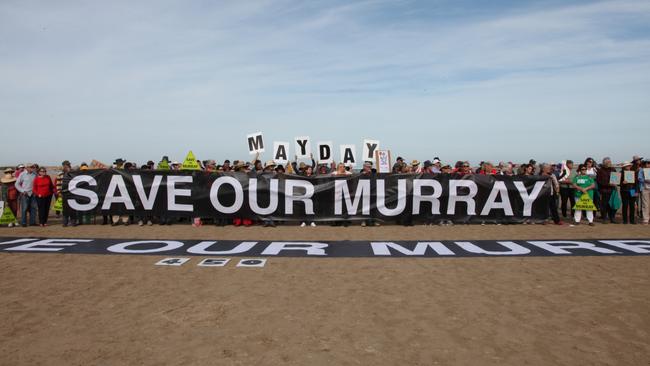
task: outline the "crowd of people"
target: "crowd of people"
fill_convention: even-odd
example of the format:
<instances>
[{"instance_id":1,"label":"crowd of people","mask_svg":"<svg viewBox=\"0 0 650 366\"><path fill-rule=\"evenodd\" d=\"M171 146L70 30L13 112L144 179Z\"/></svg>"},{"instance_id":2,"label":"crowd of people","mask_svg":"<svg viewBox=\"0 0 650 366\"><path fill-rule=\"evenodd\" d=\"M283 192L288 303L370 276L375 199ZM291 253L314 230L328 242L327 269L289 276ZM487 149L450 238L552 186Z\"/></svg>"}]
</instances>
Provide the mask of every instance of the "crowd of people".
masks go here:
<instances>
[{"instance_id":1,"label":"crowd of people","mask_svg":"<svg viewBox=\"0 0 650 366\"><path fill-rule=\"evenodd\" d=\"M569 160L556 164L538 163L534 160L522 164L482 162L474 169L468 161L458 161L453 165L443 164L438 157L422 162L415 160L408 162L399 156L392 167L392 174L446 174L461 176L474 174L487 175L525 176L535 175L548 176L552 183L552 193L549 197L549 207L548 218L558 225L564 224L563 219L574 225L580 224L584 214L589 225L594 225L594 212L599 213L602 223L617 223L617 211L621 208L622 224L648 224L650 217L650 181L644 172L650 172L650 161L635 155L632 160L618 165L622 172L620 182L612 182L611 173L617 171L610 158L604 158L598 165L593 158L587 158L581 165ZM170 162L166 156L157 164L149 160L144 166L119 158L110 166L94 161L91 165L83 163L73 168L69 161L64 161L58 174L53 180L45 168L35 164L21 164L13 168L6 168L1 179L1 200L19 221L21 226L47 226L53 199L61 201L63 176L70 171L107 168L122 169L129 171L146 170L183 170L182 164L176 161ZM283 165L270 161L263 163L257 155L251 162L240 160L226 160L220 165L214 160L197 161L200 170L207 172L251 172L281 174L294 174L304 176L328 175L335 176L358 174L373 175L378 172L371 162L364 162L360 171L354 171L351 164L338 163L317 164L312 155L310 163L294 161ZM175 219L164 217L116 215L111 217L103 215L102 224L127 225L137 222L139 226L155 224L170 225ZM95 223L95 216L91 214L76 214L72 212L63 212L61 205L55 205L55 215L62 218L62 226L72 226ZM235 218L231 221L214 219L216 225L250 226L256 223L251 218ZM575 203L584 195L588 195L597 210L574 210ZM361 226L380 225L376 220L363 220ZM195 227L203 224L202 218L192 218L191 222ZM260 223L266 226L275 226L276 222L263 219ZM316 222L302 222L300 226L316 226ZM10 227L19 224L17 220L6 225Z\"/></svg>"}]
</instances>

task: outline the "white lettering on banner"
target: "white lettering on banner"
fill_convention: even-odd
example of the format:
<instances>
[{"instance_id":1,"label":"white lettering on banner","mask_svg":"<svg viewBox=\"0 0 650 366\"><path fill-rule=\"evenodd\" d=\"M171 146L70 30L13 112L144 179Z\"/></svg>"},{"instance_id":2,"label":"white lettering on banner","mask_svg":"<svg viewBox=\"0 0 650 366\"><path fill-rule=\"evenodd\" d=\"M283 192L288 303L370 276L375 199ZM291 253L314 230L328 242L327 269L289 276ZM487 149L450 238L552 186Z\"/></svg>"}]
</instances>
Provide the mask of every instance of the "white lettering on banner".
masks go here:
<instances>
[{"instance_id":1,"label":"white lettering on banner","mask_svg":"<svg viewBox=\"0 0 650 366\"><path fill-rule=\"evenodd\" d=\"M4 242L0 242L0 245L8 245L22 243L37 240L36 238L23 238L21 239L17 239Z\"/></svg>"},{"instance_id":2,"label":"white lettering on banner","mask_svg":"<svg viewBox=\"0 0 650 366\"><path fill-rule=\"evenodd\" d=\"M293 205L295 201L300 201L304 203L305 207L305 214L310 215L314 215L314 211L312 197L314 193L314 187L312 183L308 181L292 180L285 180L285 212L289 215L293 214ZM303 188L306 192L301 195L295 193L295 188Z\"/></svg>"},{"instance_id":3,"label":"white lettering on banner","mask_svg":"<svg viewBox=\"0 0 650 366\"><path fill-rule=\"evenodd\" d=\"M251 134L247 135L249 153L252 155L258 153L264 152L265 151L264 146L264 144L262 132L258 132Z\"/></svg>"},{"instance_id":4,"label":"white lettering on banner","mask_svg":"<svg viewBox=\"0 0 650 366\"><path fill-rule=\"evenodd\" d=\"M112 204L121 203L125 205L126 209L130 210L134 210L134 206L130 197L128 193L124 179L121 175L113 175L109 184L107 190L102 207L102 210L109 210ZM116 191L119 191L119 196L115 196Z\"/></svg>"},{"instance_id":5,"label":"white lettering on banner","mask_svg":"<svg viewBox=\"0 0 650 366\"><path fill-rule=\"evenodd\" d=\"M4 249L7 251L25 251L48 252L54 252L63 250L65 246L66 247L73 246L80 243L84 243L93 241L93 239L44 239L14 247Z\"/></svg>"},{"instance_id":6,"label":"white lettering on banner","mask_svg":"<svg viewBox=\"0 0 650 366\"><path fill-rule=\"evenodd\" d=\"M139 199L143 206L144 210L152 210L160 185L162 181L163 177L159 175L154 176L149 196L147 197L142 180L141 175L133 175L133 179Z\"/></svg>"},{"instance_id":7,"label":"white lettering on banner","mask_svg":"<svg viewBox=\"0 0 650 366\"><path fill-rule=\"evenodd\" d=\"M420 214L421 202L431 202L432 210L431 208L431 213L435 215L440 215L440 203L439 198L441 197L443 189L439 181L431 179L419 179L413 181L413 206L412 213L416 215ZM429 187L433 189L433 193L430 195L422 195L422 187Z\"/></svg>"},{"instance_id":8,"label":"white lettering on banner","mask_svg":"<svg viewBox=\"0 0 650 366\"><path fill-rule=\"evenodd\" d=\"M636 253L643 254L650 254L650 241L646 240L600 240L600 242L606 244L617 247ZM633 243L638 243L636 245Z\"/></svg>"},{"instance_id":9,"label":"white lettering on banner","mask_svg":"<svg viewBox=\"0 0 650 366\"><path fill-rule=\"evenodd\" d=\"M449 198L447 212L448 215L454 215L455 211L456 203L461 202L465 202L467 206L467 215L476 215L475 210L475 206L476 206L474 198L478 192L478 188L475 182L468 180L449 180ZM469 189L469 195L458 196L458 188L462 188L460 187L465 187Z\"/></svg>"},{"instance_id":10,"label":"white lettering on banner","mask_svg":"<svg viewBox=\"0 0 650 366\"><path fill-rule=\"evenodd\" d=\"M376 203L378 211L385 216L396 216L400 214L404 211L406 204L406 180L398 180L398 194L396 207L392 209L387 208L385 200L386 193L385 182L383 179L378 179L376 182L377 191L376 194L377 203Z\"/></svg>"},{"instance_id":11,"label":"white lettering on banner","mask_svg":"<svg viewBox=\"0 0 650 366\"><path fill-rule=\"evenodd\" d=\"M418 242L412 251L399 244L392 242L371 242L371 247L375 256L392 256L390 249L395 250L405 255L412 256L423 256L430 247L437 255L446 256L455 255L455 253L453 252L440 242Z\"/></svg>"},{"instance_id":12,"label":"white lettering on banner","mask_svg":"<svg viewBox=\"0 0 650 366\"><path fill-rule=\"evenodd\" d=\"M289 151L289 143L287 142L274 142L274 157L273 159L275 164L286 165L289 159L288 157Z\"/></svg>"},{"instance_id":13,"label":"white lettering on banner","mask_svg":"<svg viewBox=\"0 0 650 366\"><path fill-rule=\"evenodd\" d=\"M379 146L379 141L377 140L372 140L364 139L363 142L363 161L365 161L374 162L375 158L375 151L378 150Z\"/></svg>"},{"instance_id":14,"label":"white lettering on banner","mask_svg":"<svg viewBox=\"0 0 650 366\"><path fill-rule=\"evenodd\" d=\"M68 189L70 193L79 196L88 198L89 202L85 204L78 203L76 199L68 199L67 202L70 208L79 211L87 211L95 209L99 202L98 195L93 191L76 187L81 183L86 183L91 186L97 186L97 182L92 176L86 175L78 175L71 179L68 185Z\"/></svg>"},{"instance_id":15,"label":"white lettering on banner","mask_svg":"<svg viewBox=\"0 0 650 366\"><path fill-rule=\"evenodd\" d=\"M326 254L325 250L329 245L325 243L313 242L271 242L265 249L262 253L262 255L278 255L281 251L290 250L294 251L299 250L306 251L307 255L320 256L325 256Z\"/></svg>"},{"instance_id":16,"label":"white lettering on banner","mask_svg":"<svg viewBox=\"0 0 650 366\"><path fill-rule=\"evenodd\" d=\"M514 181L514 183L519 192L522 199L524 203L523 216L531 216L532 206L533 203L537 198L542 189L545 184L544 180L536 182L531 193L529 195L526 188L524 182L518 181Z\"/></svg>"},{"instance_id":17,"label":"white lettering on banner","mask_svg":"<svg viewBox=\"0 0 650 366\"><path fill-rule=\"evenodd\" d=\"M355 145L340 145L340 161L345 164L349 164L354 167L355 165L356 167L356 149Z\"/></svg>"},{"instance_id":18,"label":"white lettering on banner","mask_svg":"<svg viewBox=\"0 0 650 366\"><path fill-rule=\"evenodd\" d=\"M333 143L330 141L326 142L318 142L318 162L321 163L331 163L333 160L332 153L333 147Z\"/></svg>"},{"instance_id":19,"label":"white lettering on banner","mask_svg":"<svg viewBox=\"0 0 650 366\"><path fill-rule=\"evenodd\" d=\"M350 195L349 187L347 183L348 181L343 179L335 180L335 199L335 215L341 215L343 211L342 206L343 200L345 200L346 206L346 214L351 215L357 215L358 210L360 202L362 206L362 215L370 215L370 195L371 191L370 180L364 179L357 180L357 186L353 201Z\"/></svg>"},{"instance_id":20,"label":"white lettering on banner","mask_svg":"<svg viewBox=\"0 0 650 366\"><path fill-rule=\"evenodd\" d=\"M249 205L252 211L259 215L269 215L275 212L278 206L278 189L279 183L278 179L269 179L269 203L268 207L264 208L260 207L257 201L257 179L251 178L249 181Z\"/></svg>"},{"instance_id":21,"label":"white lettering on banner","mask_svg":"<svg viewBox=\"0 0 650 366\"><path fill-rule=\"evenodd\" d=\"M229 176L221 176L214 181L210 189L210 200L214 208L221 213L230 214L234 213L240 210L244 201L244 193L240 182L236 178ZM223 184L228 184L234 189L235 199L232 205L227 207L223 205L219 199L219 189Z\"/></svg>"},{"instance_id":22,"label":"white lettering on banner","mask_svg":"<svg viewBox=\"0 0 650 366\"><path fill-rule=\"evenodd\" d=\"M481 213L482 217L483 216L489 215L491 210L496 209L503 209L506 216L513 216L514 214L510 202L508 194L508 190L504 181L495 181L489 196L485 204ZM501 196L501 202L495 202L499 195Z\"/></svg>"},{"instance_id":23,"label":"white lettering on banner","mask_svg":"<svg viewBox=\"0 0 650 366\"><path fill-rule=\"evenodd\" d=\"M183 243L179 241L174 241L152 240L148 241L147 240L143 241L133 241L116 244L111 246L106 250L114 253L135 254L155 253L169 251L183 247ZM157 248L147 249L129 249L130 246L142 245L143 244L162 244L162 246Z\"/></svg>"},{"instance_id":24,"label":"white lettering on banner","mask_svg":"<svg viewBox=\"0 0 650 366\"><path fill-rule=\"evenodd\" d=\"M455 244L459 246L464 250L471 253L491 255L523 255L531 253L530 249L526 248L511 241L497 241L497 243L510 250L506 251L489 251L482 248L470 242L455 242Z\"/></svg>"},{"instance_id":25,"label":"white lettering on banner","mask_svg":"<svg viewBox=\"0 0 650 366\"><path fill-rule=\"evenodd\" d=\"M233 248L234 249L220 251L218 250L207 250L211 247L217 243L217 241L203 241L199 243L188 248L187 251L189 253L203 255L227 255L244 253L252 249L258 242L248 241L242 242Z\"/></svg>"},{"instance_id":26,"label":"white lettering on banner","mask_svg":"<svg viewBox=\"0 0 650 366\"><path fill-rule=\"evenodd\" d=\"M598 247L591 243L579 241L527 241L527 242L540 248L548 251L554 254L574 254L566 249L581 249L593 251L600 253L607 254L620 254L620 252L604 248Z\"/></svg>"},{"instance_id":27,"label":"white lettering on banner","mask_svg":"<svg viewBox=\"0 0 650 366\"><path fill-rule=\"evenodd\" d=\"M176 183L193 183L193 176L184 176L168 175L167 178L167 188L168 210L173 211L180 211L193 212L193 204L180 204L176 203L176 197L191 197L191 189L180 189L176 188Z\"/></svg>"},{"instance_id":28,"label":"white lettering on banner","mask_svg":"<svg viewBox=\"0 0 650 366\"><path fill-rule=\"evenodd\" d=\"M300 136L302 137L297 137L295 138L295 142L296 156L299 158L307 158L310 156L311 152L311 147L310 138L307 136Z\"/></svg>"}]
</instances>

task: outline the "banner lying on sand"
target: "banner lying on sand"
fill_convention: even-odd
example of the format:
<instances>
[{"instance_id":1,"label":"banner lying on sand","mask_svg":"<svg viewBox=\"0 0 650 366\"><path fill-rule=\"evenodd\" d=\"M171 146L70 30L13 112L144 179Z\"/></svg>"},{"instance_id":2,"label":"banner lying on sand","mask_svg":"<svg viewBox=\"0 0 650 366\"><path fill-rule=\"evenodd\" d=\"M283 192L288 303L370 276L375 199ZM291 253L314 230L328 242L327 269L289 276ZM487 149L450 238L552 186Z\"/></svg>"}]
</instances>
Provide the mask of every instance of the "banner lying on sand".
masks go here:
<instances>
[{"instance_id":1,"label":"banner lying on sand","mask_svg":"<svg viewBox=\"0 0 650 366\"><path fill-rule=\"evenodd\" d=\"M0 252L104 254L165 255L228 256L297 257L473 257L516 256L599 256L610 255L617 256L650 255L650 239L568 240L508 240L490 241L486 240L468 241L318 241L228 241L164 240L87 239L20 238L1 238L0 243Z\"/></svg>"},{"instance_id":2,"label":"banner lying on sand","mask_svg":"<svg viewBox=\"0 0 650 366\"><path fill-rule=\"evenodd\" d=\"M328 221L377 219L386 222L436 222L443 220L466 223L473 222L520 222L524 220L541 221L548 217L548 198L551 193L550 181L543 177L516 177L473 175L469 176L398 174L381 174L371 177L360 175L306 177L280 174L181 172L104 170L77 171L66 176L63 185L65 209L80 212L163 216L170 217L239 218L268 219L286 221Z\"/></svg>"}]
</instances>

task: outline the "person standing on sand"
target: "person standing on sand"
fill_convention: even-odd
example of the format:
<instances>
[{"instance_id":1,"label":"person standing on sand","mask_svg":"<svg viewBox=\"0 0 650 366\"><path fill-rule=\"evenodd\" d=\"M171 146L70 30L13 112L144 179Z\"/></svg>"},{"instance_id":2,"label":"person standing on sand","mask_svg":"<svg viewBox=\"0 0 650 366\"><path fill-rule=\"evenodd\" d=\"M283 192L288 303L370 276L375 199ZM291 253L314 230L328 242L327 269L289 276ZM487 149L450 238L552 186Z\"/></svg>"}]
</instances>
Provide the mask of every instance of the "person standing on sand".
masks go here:
<instances>
[{"instance_id":1,"label":"person standing on sand","mask_svg":"<svg viewBox=\"0 0 650 366\"><path fill-rule=\"evenodd\" d=\"M648 225L650 218L650 176L646 177L645 174L644 168L650 169L650 160L645 160L641 166L639 170L637 178L638 182L638 187L641 197L641 219L643 225Z\"/></svg>"},{"instance_id":2,"label":"person standing on sand","mask_svg":"<svg viewBox=\"0 0 650 366\"><path fill-rule=\"evenodd\" d=\"M32 192L33 186L33 182L36 177L34 170L38 168L38 164L33 164L28 166L24 172L18 178L15 184L16 189L20 192L21 220L21 227L27 227L27 214L29 210L29 225L33 226L36 225L36 217L37 207L36 200Z\"/></svg>"},{"instance_id":3,"label":"person standing on sand","mask_svg":"<svg viewBox=\"0 0 650 366\"><path fill-rule=\"evenodd\" d=\"M616 211L611 207L609 203L613 190L616 189L615 185L610 184L610 174L616 170L612 166L611 158L605 157L600 168L598 169L596 179L598 186L598 190L600 194L600 204L601 218L606 225L608 218L610 223L616 223L615 218Z\"/></svg>"},{"instance_id":4,"label":"person standing on sand","mask_svg":"<svg viewBox=\"0 0 650 366\"><path fill-rule=\"evenodd\" d=\"M55 189L53 182L51 178L44 167L38 169L38 176L33 179L33 194L36 199L38 209L39 225L43 227L47 226L47 222L49 214L52 197Z\"/></svg>"},{"instance_id":5,"label":"person standing on sand","mask_svg":"<svg viewBox=\"0 0 650 366\"><path fill-rule=\"evenodd\" d=\"M13 176L14 170L10 168L4 170L4 176L0 180L1 185L0 196L0 200L5 201L5 206L9 208L13 214L15 218L17 217L18 207L18 198L19 194L15 187L16 178ZM18 223L9 223L7 227L12 227Z\"/></svg>"},{"instance_id":6,"label":"person standing on sand","mask_svg":"<svg viewBox=\"0 0 650 366\"><path fill-rule=\"evenodd\" d=\"M633 175L632 181L625 181L625 171L635 173L632 169L633 164L629 162L625 162L622 167L622 176L620 185L620 189L622 204L622 210L623 224L635 224L635 216L636 214L635 207L637 196L637 182L636 175Z\"/></svg>"},{"instance_id":7,"label":"person standing on sand","mask_svg":"<svg viewBox=\"0 0 650 366\"><path fill-rule=\"evenodd\" d=\"M549 205L550 215L553 221L557 225L562 225L562 222L559 217L557 207L557 198L559 194L560 190L560 186L557 179L553 173L551 164L542 164L541 175L547 177L551 180L552 193L549 197Z\"/></svg>"},{"instance_id":8,"label":"person standing on sand","mask_svg":"<svg viewBox=\"0 0 650 366\"><path fill-rule=\"evenodd\" d=\"M578 168L578 173L573 179L573 186L575 189L576 195L576 199L580 199L581 196L585 193L589 195L591 200L593 201L594 192L596 185L595 180L591 176L587 174L587 167L582 163ZM574 218L576 226L580 223L582 215L583 210L575 210ZM593 211L586 211L586 216L590 226L594 226L593 219L594 221L594 216Z\"/></svg>"}]
</instances>

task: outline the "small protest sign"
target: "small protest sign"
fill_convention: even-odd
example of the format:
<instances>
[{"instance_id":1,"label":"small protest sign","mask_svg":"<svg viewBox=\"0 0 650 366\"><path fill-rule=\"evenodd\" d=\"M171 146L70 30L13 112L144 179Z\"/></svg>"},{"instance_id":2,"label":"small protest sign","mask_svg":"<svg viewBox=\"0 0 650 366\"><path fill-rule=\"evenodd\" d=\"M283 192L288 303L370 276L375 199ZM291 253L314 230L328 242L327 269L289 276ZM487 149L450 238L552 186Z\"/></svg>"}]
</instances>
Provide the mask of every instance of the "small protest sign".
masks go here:
<instances>
[{"instance_id":1,"label":"small protest sign","mask_svg":"<svg viewBox=\"0 0 650 366\"><path fill-rule=\"evenodd\" d=\"M593 202L588 193L583 193L579 200L578 200L573 208L575 210L593 211L597 211L597 209Z\"/></svg>"},{"instance_id":2,"label":"small protest sign","mask_svg":"<svg viewBox=\"0 0 650 366\"><path fill-rule=\"evenodd\" d=\"M366 162L373 162L375 159L375 152L378 150L379 146L379 141L375 140L371 140L365 139L363 142L363 161Z\"/></svg>"},{"instance_id":3,"label":"small protest sign","mask_svg":"<svg viewBox=\"0 0 650 366\"><path fill-rule=\"evenodd\" d=\"M252 155L264 152L265 150L262 132L258 132L247 135L247 140L249 153Z\"/></svg>"},{"instance_id":4,"label":"small protest sign","mask_svg":"<svg viewBox=\"0 0 650 366\"><path fill-rule=\"evenodd\" d=\"M295 140L295 144L296 154L297 158L309 158L311 153L311 147L310 138L307 136L302 136L300 137L296 137Z\"/></svg>"},{"instance_id":5,"label":"small protest sign","mask_svg":"<svg viewBox=\"0 0 650 366\"><path fill-rule=\"evenodd\" d=\"M181 170L201 170L201 168L192 151L189 151L183 163L182 162Z\"/></svg>"}]
</instances>

